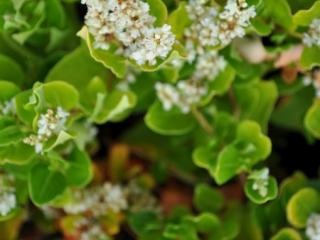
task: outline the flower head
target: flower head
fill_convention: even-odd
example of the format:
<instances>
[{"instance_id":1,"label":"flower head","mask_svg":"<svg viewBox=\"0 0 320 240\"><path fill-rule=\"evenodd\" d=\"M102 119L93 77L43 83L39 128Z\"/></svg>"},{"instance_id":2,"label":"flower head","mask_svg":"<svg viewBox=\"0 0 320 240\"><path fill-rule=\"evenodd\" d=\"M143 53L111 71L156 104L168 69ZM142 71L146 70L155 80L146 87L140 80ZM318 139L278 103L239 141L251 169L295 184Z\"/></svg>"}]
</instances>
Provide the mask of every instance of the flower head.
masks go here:
<instances>
[{"instance_id":1,"label":"flower head","mask_svg":"<svg viewBox=\"0 0 320 240\"><path fill-rule=\"evenodd\" d=\"M320 240L320 214L314 213L310 215L307 221L306 234L307 238L311 240Z\"/></svg>"},{"instance_id":2,"label":"flower head","mask_svg":"<svg viewBox=\"0 0 320 240\"><path fill-rule=\"evenodd\" d=\"M311 47L314 45L320 47L320 19L314 19L311 24L310 23L309 29L307 33L304 33L303 38L303 42L306 46Z\"/></svg>"},{"instance_id":3,"label":"flower head","mask_svg":"<svg viewBox=\"0 0 320 240\"><path fill-rule=\"evenodd\" d=\"M268 184L269 174L269 170L268 168L264 168L260 170L257 170L251 173L248 178L254 180L253 187L252 185L254 191L255 189L259 194L259 195L263 197L267 196L268 192Z\"/></svg>"}]
</instances>

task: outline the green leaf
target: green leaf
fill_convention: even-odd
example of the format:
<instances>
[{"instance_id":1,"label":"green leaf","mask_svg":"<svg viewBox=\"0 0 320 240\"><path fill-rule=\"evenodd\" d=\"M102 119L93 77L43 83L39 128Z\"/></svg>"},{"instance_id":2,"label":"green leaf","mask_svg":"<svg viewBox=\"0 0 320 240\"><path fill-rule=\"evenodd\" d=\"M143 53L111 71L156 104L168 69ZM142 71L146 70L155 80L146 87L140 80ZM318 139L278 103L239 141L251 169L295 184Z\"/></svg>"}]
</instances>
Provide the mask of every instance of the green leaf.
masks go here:
<instances>
[{"instance_id":1,"label":"green leaf","mask_svg":"<svg viewBox=\"0 0 320 240\"><path fill-rule=\"evenodd\" d=\"M261 81L257 83L244 85L236 86L234 91L237 99L237 103L240 107L241 111L241 119L247 119L256 121L260 124L264 131L266 131L268 125L269 119L273 110L278 96L278 92L276 84L272 81L265 82Z\"/></svg>"},{"instance_id":2,"label":"green leaf","mask_svg":"<svg viewBox=\"0 0 320 240\"><path fill-rule=\"evenodd\" d=\"M102 64L107 68L111 70L118 78L120 78L124 77L126 69L125 63L125 59L123 57L116 55L114 51L112 49L108 50L103 50L94 48L93 43L94 39L93 38L89 33L86 27L83 27L79 33L77 34L80 36L85 40L89 49L91 56L98 62Z\"/></svg>"},{"instance_id":3,"label":"green leaf","mask_svg":"<svg viewBox=\"0 0 320 240\"><path fill-rule=\"evenodd\" d=\"M46 0L45 4L46 16L46 20L49 25L52 26L62 29L65 25L66 23L66 17L62 4L60 0Z\"/></svg>"},{"instance_id":4,"label":"green leaf","mask_svg":"<svg viewBox=\"0 0 320 240\"><path fill-rule=\"evenodd\" d=\"M273 124L285 128L292 130L299 131L304 131L303 120L307 111L312 103L314 99L314 87L308 87L299 91L291 97L280 103L274 111L271 119Z\"/></svg>"},{"instance_id":5,"label":"green leaf","mask_svg":"<svg viewBox=\"0 0 320 240\"><path fill-rule=\"evenodd\" d=\"M265 0L263 1L264 7L264 13L272 18L272 20L281 26L288 30L291 28L292 24L292 16L290 7L286 0Z\"/></svg>"},{"instance_id":6,"label":"green leaf","mask_svg":"<svg viewBox=\"0 0 320 240\"><path fill-rule=\"evenodd\" d=\"M133 231L139 236L157 236L153 233L159 234L159 230L161 229L161 224L160 220L158 216L155 212L147 211L139 211L141 212L134 213L130 215L129 216L128 221ZM149 238L144 238L147 239Z\"/></svg>"},{"instance_id":7,"label":"green leaf","mask_svg":"<svg viewBox=\"0 0 320 240\"><path fill-rule=\"evenodd\" d=\"M155 25L156 26L162 26L165 22L167 18L168 12L167 14L167 9L166 5L161 1L163 0L147 0L146 2L149 4L150 8L150 14L156 18Z\"/></svg>"},{"instance_id":8,"label":"green leaf","mask_svg":"<svg viewBox=\"0 0 320 240\"><path fill-rule=\"evenodd\" d=\"M32 158L34 155L34 148L21 142L19 142L7 146L1 147L0 148L0 162L9 163L20 165L28 163Z\"/></svg>"},{"instance_id":9,"label":"green leaf","mask_svg":"<svg viewBox=\"0 0 320 240\"><path fill-rule=\"evenodd\" d=\"M221 153L219 154L216 166L213 173L215 180L219 185L223 184L232 178L233 178L243 165L243 160L239 151L239 150L232 145L228 145L230 146L225 147Z\"/></svg>"},{"instance_id":10,"label":"green leaf","mask_svg":"<svg viewBox=\"0 0 320 240\"><path fill-rule=\"evenodd\" d=\"M266 36L270 35L273 29L273 25L271 23L267 23L260 17L256 17L250 21L251 23L251 24L257 33L261 36Z\"/></svg>"},{"instance_id":11,"label":"green leaf","mask_svg":"<svg viewBox=\"0 0 320 240\"><path fill-rule=\"evenodd\" d=\"M249 164L254 163L258 160L261 160L267 158L271 152L272 145L270 140L267 136L262 133L261 128L256 122L250 121L244 121L239 124L237 131L237 137L235 143L243 156L246 158L250 158Z\"/></svg>"},{"instance_id":12,"label":"green leaf","mask_svg":"<svg viewBox=\"0 0 320 240\"><path fill-rule=\"evenodd\" d=\"M304 26L306 27L310 25L313 20L319 18L320 16L320 3L319 1L315 1L311 8L307 10L301 10L294 14L293 19L294 24L298 25L299 26Z\"/></svg>"},{"instance_id":13,"label":"green leaf","mask_svg":"<svg viewBox=\"0 0 320 240\"><path fill-rule=\"evenodd\" d=\"M300 61L301 66L305 69L312 69L312 68L320 65L320 61L319 56L320 52L320 48L316 46L311 46L313 47L304 47Z\"/></svg>"},{"instance_id":14,"label":"green leaf","mask_svg":"<svg viewBox=\"0 0 320 240\"><path fill-rule=\"evenodd\" d=\"M195 164L199 167L204 168L209 170L210 169L214 166L216 165L217 158L218 154L214 153L214 152L210 147L206 146L202 146L197 148L193 151L193 160Z\"/></svg>"},{"instance_id":15,"label":"green leaf","mask_svg":"<svg viewBox=\"0 0 320 240\"><path fill-rule=\"evenodd\" d=\"M248 198L253 202L257 204L262 204L274 199L277 197L278 189L277 183L275 178L273 177L269 177L268 181L267 194L266 196L261 196L257 190L253 189L254 181L253 179L248 179L245 186L245 192Z\"/></svg>"},{"instance_id":16,"label":"green leaf","mask_svg":"<svg viewBox=\"0 0 320 240\"><path fill-rule=\"evenodd\" d=\"M77 187L82 187L89 183L92 177L93 172L92 174L91 162L89 157L86 152L82 151L75 147L68 159L69 166L65 172L67 184L68 186Z\"/></svg>"},{"instance_id":17,"label":"green leaf","mask_svg":"<svg viewBox=\"0 0 320 240\"><path fill-rule=\"evenodd\" d=\"M207 233L214 232L220 225L221 224L219 218L214 214L205 212L196 217L193 217L193 221L196 225L197 231L201 233Z\"/></svg>"},{"instance_id":18,"label":"green leaf","mask_svg":"<svg viewBox=\"0 0 320 240\"><path fill-rule=\"evenodd\" d=\"M108 121L117 121L121 120L127 116L136 104L136 96L131 92L125 92L114 90L106 97L102 99L103 103L100 108L100 112L93 115L96 115L95 119L95 122L100 123L104 123Z\"/></svg>"},{"instance_id":19,"label":"green leaf","mask_svg":"<svg viewBox=\"0 0 320 240\"><path fill-rule=\"evenodd\" d=\"M15 107L17 115L22 122L27 125L32 126L33 121L36 116L36 111L35 113L34 109L29 108L26 108L26 104L29 102L30 98L32 95L32 90L28 90L18 94L14 99L15 105Z\"/></svg>"},{"instance_id":20,"label":"green leaf","mask_svg":"<svg viewBox=\"0 0 320 240\"><path fill-rule=\"evenodd\" d=\"M149 109L145 117L145 121L148 127L152 130L160 134L167 135L182 135L187 133L192 130L195 126L195 121L192 115L188 114L184 114L178 109L173 109L169 111L164 110L163 107L159 101L156 101Z\"/></svg>"},{"instance_id":21,"label":"green leaf","mask_svg":"<svg viewBox=\"0 0 320 240\"><path fill-rule=\"evenodd\" d=\"M195 205L195 206L199 211L206 212L214 212L212 213L219 211L222 207L224 203L224 198L222 194L216 190L209 186L205 184L198 184L195 189L195 192L193 201Z\"/></svg>"},{"instance_id":22,"label":"green leaf","mask_svg":"<svg viewBox=\"0 0 320 240\"><path fill-rule=\"evenodd\" d=\"M84 47L78 47L77 49L63 57L55 66L51 69L46 77L46 82L57 81L64 81L74 86L81 94L85 91L88 85L94 77L98 77L102 79L107 79L107 71L105 68L95 61L92 58L88 52ZM80 96L82 99L82 95Z\"/></svg>"},{"instance_id":23,"label":"green leaf","mask_svg":"<svg viewBox=\"0 0 320 240\"><path fill-rule=\"evenodd\" d=\"M20 90L14 83L7 81L0 81L0 91L1 93L0 98L0 102L4 102L10 100L17 94L21 91Z\"/></svg>"},{"instance_id":24,"label":"green leaf","mask_svg":"<svg viewBox=\"0 0 320 240\"><path fill-rule=\"evenodd\" d=\"M20 66L12 59L4 55L1 55L0 53L0 70L1 68L0 75L0 80L5 80L10 81L18 85L19 86L23 83L24 79L24 74Z\"/></svg>"},{"instance_id":25,"label":"green leaf","mask_svg":"<svg viewBox=\"0 0 320 240\"><path fill-rule=\"evenodd\" d=\"M10 125L12 126L7 126L3 128L0 129L0 147L3 147L9 145L13 143L19 142L23 137L24 136L19 126L15 125Z\"/></svg>"},{"instance_id":26,"label":"green leaf","mask_svg":"<svg viewBox=\"0 0 320 240\"><path fill-rule=\"evenodd\" d=\"M231 85L235 77L235 70L229 65L227 65L227 66L216 78L209 82L209 94L212 96L217 95L221 95L227 92Z\"/></svg>"},{"instance_id":27,"label":"green leaf","mask_svg":"<svg viewBox=\"0 0 320 240\"><path fill-rule=\"evenodd\" d=\"M186 2L180 2L178 8L171 13L168 19L168 23L170 24L172 28L172 32L175 34L176 38L180 40L183 36L185 31L185 28L191 24L192 22L189 18L188 11L187 13L186 6Z\"/></svg>"},{"instance_id":28,"label":"green leaf","mask_svg":"<svg viewBox=\"0 0 320 240\"><path fill-rule=\"evenodd\" d=\"M319 195L317 191L311 188L303 188L293 195L290 200L287 206L286 210L287 214L287 218L290 224L297 228L304 228L310 215L320 210L320 200Z\"/></svg>"},{"instance_id":29,"label":"green leaf","mask_svg":"<svg viewBox=\"0 0 320 240\"><path fill-rule=\"evenodd\" d=\"M308 111L305 117L304 123L306 128L314 137L319 138L320 138L320 100L318 99L316 99Z\"/></svg>"},{"instance_id":30,"label":"green leaf","mask_svg":"<svg viewBox=\"0 0 320 240\"><path fill-rule=\"evenodd\" d=\"M64 131L60 131L58 135L54 138L48 141L48 142L44 148L44 152L45 151L47 152L52 150L56 147L63 144L68 141L74 138L73 137L73 136L68 133Z\"/></svg>"},{"instance_id":31,"label":"green leaf","mask_svg":"<svg viewBox=\"0 0 320 240\"><path fill-rule=\"evenodd\" d=\"M287 178L281 183L280 190L280 197L283 204L283 206L287 206L288 203L291 197L298 191L303 188L307 186L307 180L306 176L303 173L299 172L295 172L294 175Z\"/></svg>"},{"instance_id":32,"label":"green leaf","mask_svg":"<svg viewBox=\"0 0 320 240\"><path fill-rule=\"evenodd\" d=\"M57 107L61 107L65 110L70 110L78 106L79 100L79 94L77 90L71 85L65 82L61 81L55 81L42 84L36 84L33 91L37 99L37 110L40 111L44 108L52 107L56 108Z\"/></svg>"},{"instance_id":33,"label":"green leaf","mask_svg":"<svg viewBox=\"0 0 320 240\"><path fill-rule=\"evenodd\" d=\"M46 164L40 163L33 167L30 173L29 178L29 191L31 199L35 204L40 205L44 204L49 202L58 196L63 193L66 187L66 182L65 178L63 174L55 170L49 170L49 166Z\"/></svg>"},{"instance_id":34,"label":"green leaf","mask_svg":"<svg viewBox=\"0 0 320 240\"><path fill-rule=\"evenodd\" d=\"M291 228L284 228L277 232L277 234L272 237L271 240L302 240L302 239L299 233L295 230Z\"/></svg>"}]
</instances>

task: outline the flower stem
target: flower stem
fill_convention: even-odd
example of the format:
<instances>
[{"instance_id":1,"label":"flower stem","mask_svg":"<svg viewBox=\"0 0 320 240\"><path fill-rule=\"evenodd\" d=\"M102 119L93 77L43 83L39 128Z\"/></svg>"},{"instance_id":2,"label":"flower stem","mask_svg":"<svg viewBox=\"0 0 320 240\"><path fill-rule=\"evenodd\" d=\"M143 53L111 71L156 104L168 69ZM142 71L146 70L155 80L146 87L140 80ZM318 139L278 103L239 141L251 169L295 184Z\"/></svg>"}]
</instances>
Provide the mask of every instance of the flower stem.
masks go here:
<instances>
[{"instance_id":1,"label":"flower stem","mask_svg":"<svg viewBox=\"0 0 320 240\"><path fill-rule=\"evenodd\" d=\"M210 135L212 135L214 131L213 127L211 125L204 116L198 109L194 107L193 109L192 107L192 113L195 118L204 130Z\"/></svg>"}]
</instances>

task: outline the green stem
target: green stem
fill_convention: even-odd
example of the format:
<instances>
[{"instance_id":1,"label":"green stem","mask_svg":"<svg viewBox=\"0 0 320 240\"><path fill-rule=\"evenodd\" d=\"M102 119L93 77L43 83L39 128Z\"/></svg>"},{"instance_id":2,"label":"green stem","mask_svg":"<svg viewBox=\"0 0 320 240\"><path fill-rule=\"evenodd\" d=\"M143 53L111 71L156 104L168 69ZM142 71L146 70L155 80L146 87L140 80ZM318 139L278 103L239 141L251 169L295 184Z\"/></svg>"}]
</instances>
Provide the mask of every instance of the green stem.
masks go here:
<instances>
[{"instance_id":1,"label":"green stem","mask_svg":"<svg viewBox=\"0 0 320 240\"><path fill-rule=\"evenodd\" d=\"M214 131L213 127L211 125L204 116L198 109L194 107L193 109L192 107L192 113L195 118L205 131L210 135L212 135Z\"/></svg>"}]
</instances>

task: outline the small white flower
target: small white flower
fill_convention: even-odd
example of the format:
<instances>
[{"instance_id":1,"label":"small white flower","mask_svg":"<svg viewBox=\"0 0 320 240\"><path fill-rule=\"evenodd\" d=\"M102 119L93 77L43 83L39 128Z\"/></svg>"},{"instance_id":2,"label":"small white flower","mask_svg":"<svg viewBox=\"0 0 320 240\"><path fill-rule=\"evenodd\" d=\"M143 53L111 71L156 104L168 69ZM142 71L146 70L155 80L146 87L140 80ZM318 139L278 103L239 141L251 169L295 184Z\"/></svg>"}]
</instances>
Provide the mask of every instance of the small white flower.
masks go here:
<instances>
[{"instance_id":1,"label":"small white flower","mask_svg":"<svg viewBox=\"0 0 320 240\"><path fill-rule=\"evenodd\" d=\"M93 36L95 41L94 44L95 48L109 49L111 41L117 41L119 44L117 54L123 54L130 59L134 60L137 64L141 65L146 64L155 65L157 57L163 59L168 55L172 48L175 38L171 30L170 26L166 24L161 27L157 28L154 27L155 18L149 14L150 8L148 4L140 0L129 0L123 1L111 0L107 1L101 0L87 0L82 2L87 5L88 9L85 19L89 31Z\"/></svg>"},{"instance_id":2,"label":"small white flower","mask_svg":"<svg viewBox=\"0 0 320 240\"><path fill-rule=\"evenodd\" d=\"M61 107L58 107L56 111L56 112L49 108L45 114L41 114L37 122L37 128L38 126L37 134L35 135L31 135L22 140L24 143L35 147L35 152L38 153L42 153L43 151L43 144L51 137L55 134L57 135L65 128L65 124L69 115L69 113L64 111Z\"/></svg>"},{"instance_id":3,"label":"small white flower","mask_svg":"<svg viewBox=\"0 0 320 240\"><path fill-rule=\"evenodd\" d=\"M311 47L314 45L320 47L320 19L314 19L311 24L310 23L309 29L307 33L304 33L303 38L303 42L306 46Z\"/></svg>"},{"instance_id":4,"label":"small white flower","mask_svg":"<svg viewBox=\"0 0 320 240\"><path fill-rule=\"evenodd\" d=\"M0 102L0 113L4 115L12 115L16 113L15 105L14 104L13 100L8 100L10 101L7 101L2 104Z\"/></svg>"},{"instance_id":5,"label":"small white flower","mask_svg":"<svg viewBox=\"0 0 320 240\"><path fill-rule=\"evenodd\" d=\"M88 189L80 190L76 190L73 194L73 200L71 203L64 206L64 210L68 213L75 214L79 214L84 213L90 211L95 216L100 216L105 214L110 210L117 213L123 210L127 209L128 206L126 196L123 189L117 185L113 185L109 183L105 183L104 185Z\"/></svg>"},{"instance_id":6,"label":"small white flower","mask_svg":"<svg viewBox=\"0 0 320 240\"><path fill-rule=\"evenodd\" d=\"M15 207L16 209L17 202L16 197L14 192L8 191L3 191L5 192L0 192L0 214L1 216L5 216L11 212Z\"/></svg>"},{"instance_id":7,"label":"small white flower","mask_svg":"<svg viewBox=\"0 0 320 240\"><path fill-rule=\"evenodd\" d=\"M310 215L307 221L306 232L306 236L307 236L309 240L320 240L320 214L316 213L314 213Z\"/></svg>"},{"instance_id":8,"label":"small white flower","mask_svg":"<svg viewBox=\"0 0 320 240\"><path fill-rule=\"evenodd\" d=\"M254 171L249 175L248 179L250 179L254 180L253 187L252 185L253 189L254 190L258 191L259 195L263 197L265 197L268 193L268 187L269 173L269 169L267 168L262 168L264 169Z\"/></svg>"}]
</instances>

